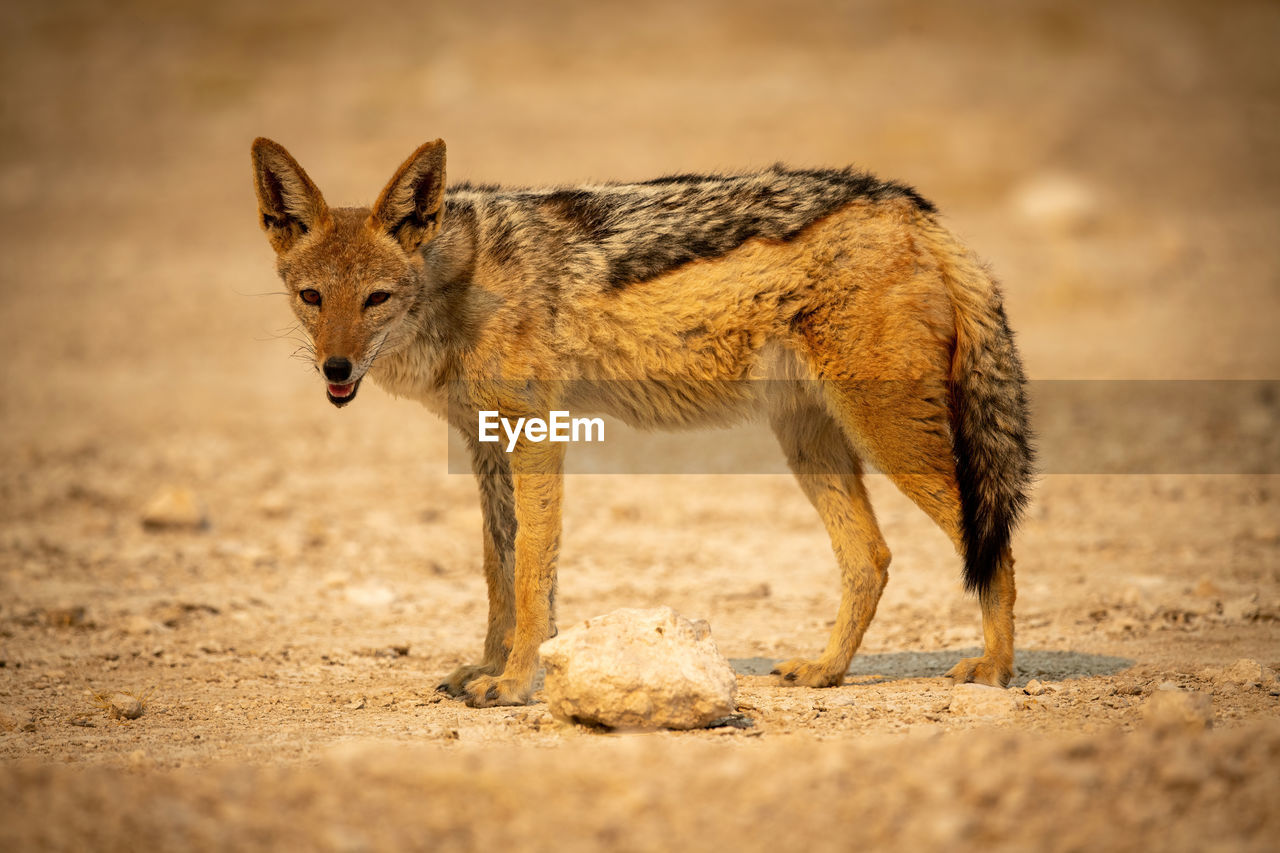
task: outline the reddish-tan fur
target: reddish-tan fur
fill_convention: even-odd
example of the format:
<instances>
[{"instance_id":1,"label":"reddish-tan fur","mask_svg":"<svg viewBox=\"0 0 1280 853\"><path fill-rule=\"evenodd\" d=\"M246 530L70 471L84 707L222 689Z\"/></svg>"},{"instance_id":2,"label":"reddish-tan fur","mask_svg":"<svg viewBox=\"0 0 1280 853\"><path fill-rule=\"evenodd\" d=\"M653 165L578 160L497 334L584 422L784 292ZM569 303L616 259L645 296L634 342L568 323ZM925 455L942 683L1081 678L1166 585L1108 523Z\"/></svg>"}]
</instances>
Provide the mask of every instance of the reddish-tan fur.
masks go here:
<instances>
[{"instance_id":1,"label":"reddish-tan fur","mask_svg":"<svg viewBox=\"0 0 1280 853\"><path fill-rule=\"evenodd\" d=\"M1031 470L1020 369L993 281L913 191L846 173L780 171L724 180L680 178L649 184L610 186L574 194L531 191L489 198L480 189L444 194L444 143L428 143L408 159L370 209L329 209L301 168L277 144L261 139L254 146L255 180L264 224L291 293L316 295L319 304L293 303L315 345L318 366L335 357L350 360L356 386L366 373L392 393L417 399L461 429L471 449L485 516L484 562L491 604L483 661L454 671L441 687L477 706L528 702L538 663L538 645L553 633L564 444L519 441L510 454L475 440L476 412L489 408L510 416L540 416L555 408L610 414L644 429L723 424L751 416L767 417L802 488L825 524L841 571L842 587L835 628L820 657L783 662L776 671L786 682L814 686L839 685L873 615L887 579L890 556L861 480L864 461L880 469L945 531L968 560L965 579L981 593L986 652L951 669L956 679L1004 685L1013 672L1013 562L1007 542ZM703 235L689 251L658 243L628 256L646 229L628 219L650 209L654 227L679 239L680 212L668 215L673 183L709 200L687 214L691 233L740 235L718 243ZM734 188L760 185L802 200L806 184L838 200L811 205L800 223L785 218L798 204L759 214ZM624 277L635 268L655 271L640 278Z\"/></svg>"}]
</instances>

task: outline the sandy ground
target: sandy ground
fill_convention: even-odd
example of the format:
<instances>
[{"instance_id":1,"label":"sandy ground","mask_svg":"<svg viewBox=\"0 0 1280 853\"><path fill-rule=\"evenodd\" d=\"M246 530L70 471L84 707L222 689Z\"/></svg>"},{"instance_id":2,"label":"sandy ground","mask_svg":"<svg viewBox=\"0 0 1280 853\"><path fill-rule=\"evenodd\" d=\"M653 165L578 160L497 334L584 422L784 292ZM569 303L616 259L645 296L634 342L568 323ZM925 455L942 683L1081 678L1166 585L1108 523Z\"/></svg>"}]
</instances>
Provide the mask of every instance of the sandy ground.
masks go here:
<instances>
[{"instance_id":1,"label":"sandy ground","mask_svg":"<svg viewBox=\"0 0 1280 853\"><path fill-rule=\"evenodd\" d=\"M736 669L747 729L605 736L554 722L543 704L476 711L434 692L439 676L479 653L485 607L474 483L447 470L445 429L423 410L370 388L340 413L282 335L292 325L254 217L247 144L266 134L290 147L333 201L366 202L419 141L444 136L454 178L531 184L768 164L859 164L918 185L997 270L1034 379L1275 380L1280 372L1280 206L1279 12L1274 4L1007 3L937 7L911 3L590 6L471 3L407 13L370 1L356 15L334 4L97 5L12 3L0 10L0 202L3 218L0 498L0 848L453 849L501 846L571 849L934 847L952 849L1275 849L1280 775L1280 488L1274 383L1205 407L1209 421L1258 440L1191 435L1219 461L1203 475L1181 434L1115 440L1090 415L1046 433L1051 465L1017 540L1019 675L1000 714L958 713L942 672L981 642L978 606L960 593L958 562L944 537L880 476L868 485L894 558L890 584L846 686L821 691L781 687L766 674L773 661L820 650L836 610L837 571L818 519L788 476L580 475L568 480L558 619L563 626L618 607L667 605L709 624ZM168 489L189 489L208 511L209 527L196 531L143 529L146 503ZM1211 696L1209 731L1152 724L1143 708L1171 689ZM1158 460L1125 476L1081 473L1101 451ZM114 720L104 698L122 690L144 699L140 718ZM1263 664L1261 685L1231 678L1237 659Z\"/></svg>"}]
</instances>

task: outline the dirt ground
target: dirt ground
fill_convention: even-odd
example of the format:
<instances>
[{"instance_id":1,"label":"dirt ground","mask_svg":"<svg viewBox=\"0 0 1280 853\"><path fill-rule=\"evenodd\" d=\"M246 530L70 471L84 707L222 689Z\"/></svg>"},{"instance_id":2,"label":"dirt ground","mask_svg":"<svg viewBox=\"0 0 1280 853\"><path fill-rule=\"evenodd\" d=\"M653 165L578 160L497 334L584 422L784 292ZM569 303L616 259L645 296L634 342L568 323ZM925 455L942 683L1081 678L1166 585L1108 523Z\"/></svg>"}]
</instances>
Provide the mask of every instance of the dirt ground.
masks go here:
<instances>
[{"instance_id":1,"label":"dirt ground","mask_svg":"<svg viewBox=\"0 0 1280 853\"><path fill-rule=\"evenodd\" d=\"M475 711L434 691L440 676L479 655L486 609L474 483L446 466L446 429L421 408L368 387L351 408L334 410L310 366L289 358L291 320L255 217L247 148L257 134L281 140L336 203L366 203L420 141L446 138L452 178L532 184L766 165L856 164L917 185L998 271L1029 372L1035 380L1274 380L1280 377L1280 62L1280 8L1272 3L862 3L452 4L261 4L7 3L0 13L0 333L6 343L0 393L0 847L7 849L665 849L733 846L743 849L1273 849L1280 830L1280 464L1272 445L1242 445L1207 475L1170 435L1118 446L1091 423L1045 432L1049 460L1144 453L1167 464L1123 476L1050 465L1017 539L1019 677L993 714L963 712L940 674L982 642L978 606L960 592L959 563L942 534L878 475L868 484L895 563L876 619L842 688L783 688L766 673L775 660L818 652L835 615L838 576L821 523L787 475L575 475L567 482L558 620L563 627L618 607L668 605L709 625L739 674L740 709L752 727L609 736L554 722L543 704ZM141 518L156 494L186 488L208 513L204 530L145 529ZM1211 404L1210 421L1276 436L1276 386L1262 383L1247 405ZM1182 727L1146 710L1172 692L1209 696L1208 715ZM114 720L108 697L124 691L144 700L141 717ZM1216 432L1191 437L1221 452Z\"/></svg>"}]
</instances>

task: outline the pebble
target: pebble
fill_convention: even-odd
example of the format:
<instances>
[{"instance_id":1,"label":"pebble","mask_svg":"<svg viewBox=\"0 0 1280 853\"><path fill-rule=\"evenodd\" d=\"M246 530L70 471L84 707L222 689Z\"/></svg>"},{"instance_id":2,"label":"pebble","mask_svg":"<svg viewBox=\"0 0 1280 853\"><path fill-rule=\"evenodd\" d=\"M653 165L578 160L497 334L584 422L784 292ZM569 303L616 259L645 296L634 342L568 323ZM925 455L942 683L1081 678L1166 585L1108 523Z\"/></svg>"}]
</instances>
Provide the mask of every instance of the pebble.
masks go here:
<instances>
[{"instance_id":1,"label":"pebble","mask_svg":"<svg viewBox=\"0 0 1280 853\"><path fill-rule=\"evenodd\" d=\"M145 707L142 701L131 694L118 692L107 696L105 700L108 713L113 719L124 719L131 720L139 718L143 715Z\"/></svg>"},{"instance_id":2,"label":"pebble","mask_svg":"<svg viewBox=\"0 0 1280 853\"><path fill-rule=\"evenodd\" d=\"M381 647L371 647L359 649L353 653L358 656L393 659L409 655L410 647L406 644L398 644Z\"/></svg>"},{"instance_id":3,"label":"pebble","mask_svg":"<svg viewBox=\"0 0 1280 853\"><path fill-rule=\"evenodd\" d=\"M1204 575L1197 583L1193 591L1195 596L1202 598L1216 598L1221 596L1222 592L1220 588L1214 580L1210 577Z\"/></svg>"},{"instance_id":4,"label":"pebble","mask_svg":"<svg viewBox=\"0 0 1280 853\"><path fill-rule=\"evenodd\" d=\"M1065 231L1077 231L1090 225L1096 220L1099 207L1098 196L1094 189L1081 179L1073 176L1047 173L1036 176L1019 186L1014 193L1012 201L1013 208L1021 218L1032 224L1052 230Z\"/></svg>"},{"instance_id":5,"label":"pebble","mask_svg":"<svg viewBox=\"0 0 1280 853\"><path fill-rule=\"evenodd\" d=\"M269 491L261 495L257 502L258 511L265 517L275 519L282 518L290 514L291 506L287 498L281 491Z\"/></svg>"},{"instance_id":6,"label":"pebble","mask_svg":"<svg viewBox=\"0 0 1280 853\"><path fill-rule=\"evenodd\" d=\"M121 629L124 633L132 635L141 635L163 630L163 626L151 619L140 614L134 614L127 618L122 625Z\"/></svg>"},{"instance_id":7,"label":"pebble","mask_svg":"<svg viewBox=\"0 0 1280 853\"><path fill-rule=\"evenodd\" d=\"M11 732L19 729L23 720L19 714L4 708L0 708L0 732Z\"/></svg>"},{"instance_id":8,"label":"pebble","mask_svg":"<svg viewBox=\"0 0 1280 853\"><path fill-rule=\"evenodd\" d=\"M1252 619L1257 615L1259 607L1256 595L1231 599L1223 602L1222 607L1222 621L1229 623L1237 623L1246 622Z\"/></svg>"},{"instance_id":9,"label":"pebble","mask_svg":"<svg viewBox=\"0 0 1280 853\"><path fill-rule=\"evenodd\" d=\"M207 528L209 523L207 513L201 501L190 488L169 486L157 492L142 512L141 519L144 528L152 531L171 530L201 530Z\"/></svg>"},{"instance_id":10,"label":"pebble","mask_svg":"<svg viewBox=\"0 0 1280 853\"><path fill-rule=\"evenodd\" d=\"M388 586L370 583L345 589L345 599L353 605L377 609L385 608L394 602L397 597L396 591Z\"/></svg>"},{"instance_id":11,"label":"pebble","mask_svg":"<svg viewBox=\"0 0 1280 853\"><path fill-rule=\"evenodd\" d=\"M43 613L45 623L52 627L64 628L85 627L87 623L85 606L76 606L46 609Z\"/></svg>"},{"instance_id":12,"label":"pebble","mask_svg":"<svg viewBox=\"0 0 1280 853\"><path fill-rule=\"evenodd\" d=\"M1215 680L1220 683L1232 684L1247 687L1254 687L1271 686L1275 681L1275 677L1270 670L1258 662L1250 659L1240 659L1224 670Z\"/></svg>"}]
</instances>

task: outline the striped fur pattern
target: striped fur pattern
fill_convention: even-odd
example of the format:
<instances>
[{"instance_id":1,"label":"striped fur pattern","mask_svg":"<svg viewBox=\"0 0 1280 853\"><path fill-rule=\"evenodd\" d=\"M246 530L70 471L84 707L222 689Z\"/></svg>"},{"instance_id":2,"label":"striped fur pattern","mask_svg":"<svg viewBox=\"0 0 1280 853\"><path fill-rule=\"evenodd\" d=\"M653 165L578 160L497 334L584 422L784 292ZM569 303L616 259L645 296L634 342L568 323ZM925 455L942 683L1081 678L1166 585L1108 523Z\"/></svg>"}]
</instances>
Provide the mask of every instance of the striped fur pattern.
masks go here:
<instances>
[{"instance_id":1,"label":"striped fur pattern","mask_svg":"<svg viewBox=\"0 0 1280 853\"><path fill-rule=\"evenodd\" d=\"M452 189L446 203L445 221L477 221L482 252L499 264L532 268L559 281L618 288L656 277L688 262L718 258L754 238L784 241L793 238L811 224L856 200L878 201L905 198L922 211L933 212L933 205L909 187L853 170L794 170L779 164L761 172L733 175L676 175L643 182L539 190L462 186Z\"/></svg>"}]
</instances>

